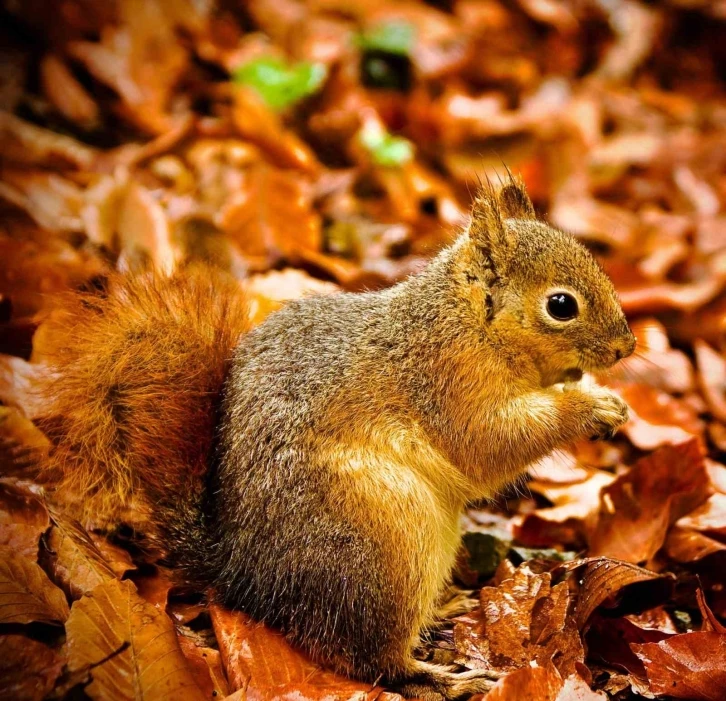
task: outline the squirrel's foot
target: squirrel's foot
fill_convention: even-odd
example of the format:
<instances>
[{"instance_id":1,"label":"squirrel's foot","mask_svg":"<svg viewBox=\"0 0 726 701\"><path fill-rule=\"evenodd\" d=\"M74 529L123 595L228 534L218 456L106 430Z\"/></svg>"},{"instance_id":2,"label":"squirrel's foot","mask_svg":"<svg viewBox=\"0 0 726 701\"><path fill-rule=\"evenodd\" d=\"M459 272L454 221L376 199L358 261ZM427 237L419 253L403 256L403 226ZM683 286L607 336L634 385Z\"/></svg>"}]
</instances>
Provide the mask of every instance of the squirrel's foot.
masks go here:
<instances>
[{"instance_id":1,"label":"squirrel's foot","mask_svg":"<svg viewBox=\"0 0 726 701\"><path fill-rule=\"evenodd\" d=\"M617 395L608 389L597 386L587 391L594 403L593 411L591 440L611 439L619 428L627 422L629 413L627 404Z\"/></svg>"},{"instance_id":2,"label":"squirrel's foot","mask_svg":"<svg viewBox=\"0 0 726 701\"><path fill-rule=\"evenodd\" d=\"M437 629L445 625L448 619L467 613L475 609L479 606L479 602L478 598L472 596L474 590L463 590L451 585L441 595L439 605L435 614L435 620L428 627L432 629Z\"/></svg>"},{"instance_id":3,"label":"squirrel's foot","mask_svg":"<svg viewBox=\"0 0 726 701\"><path fill-rule=\"evenodd\" d=\"M473 670L457 671L459 667L437 665L425 662L416 661L409 677L396 686L396 690L408 698L419 698L425 701L456 701L460 699L465 699L475 694L488 692L502 675L496 672L485 670Z\"/></svg>"}]
</instances>

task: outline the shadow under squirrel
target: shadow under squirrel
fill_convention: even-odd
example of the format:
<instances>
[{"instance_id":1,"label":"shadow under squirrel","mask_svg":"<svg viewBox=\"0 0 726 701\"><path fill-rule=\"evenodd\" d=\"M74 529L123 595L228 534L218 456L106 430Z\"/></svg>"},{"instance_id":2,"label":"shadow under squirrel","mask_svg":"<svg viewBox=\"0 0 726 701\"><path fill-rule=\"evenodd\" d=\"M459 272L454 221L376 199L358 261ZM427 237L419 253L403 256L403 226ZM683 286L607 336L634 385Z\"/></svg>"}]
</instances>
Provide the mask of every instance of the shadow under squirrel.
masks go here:
<instances>
[{"instance_id":1,"label":"shadow under squirrel","mask_svg":"<svg viewBox=\"0 0 726 701\"><path fill-rule=\"evenodd\" d=\"M158 537L183 576L214 587L221 601L281 629L317 661L360 680L382 680L407 694L432 699L453 699L489 689L493 683L485 671L459 671L414 659L421 632L437 622L460 541L459 518L468 501L489 497L522 474L528 465L578 438L609 435L627 420L627 406L608 389L575 385L583 372L607 368L631 353L636 345L611 283L590 254L574 238L537 220L522 183L512 179L498 189L484 188L474 203L470 227L420 273L383 292L324 296L293 301L249 332L247 310L238 283L210 270L189 268L169 277L151 274L114 278L105 294L73 296L52 323L58 350L41 385L48 411L39 423L54 443L47 474L57 476L56 496L80 495L79 516L113 523L132 500L146 507ZM443 611L457 612L456 600Z\"/></svg>"}]
</instances>

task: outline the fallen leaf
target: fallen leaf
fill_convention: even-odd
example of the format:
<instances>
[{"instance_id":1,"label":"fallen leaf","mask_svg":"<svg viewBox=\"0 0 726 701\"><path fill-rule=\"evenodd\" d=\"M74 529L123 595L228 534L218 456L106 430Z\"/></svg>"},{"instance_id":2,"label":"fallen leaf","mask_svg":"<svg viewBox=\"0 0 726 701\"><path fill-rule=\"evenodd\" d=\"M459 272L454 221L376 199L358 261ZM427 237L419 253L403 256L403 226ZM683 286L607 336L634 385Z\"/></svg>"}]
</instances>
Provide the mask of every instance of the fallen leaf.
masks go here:
<instances>
[{"instance_id":1,"label":"fallen leaf","mask_svg":"<svg viewBox=\"0 0 726 701\"><path fill-rule=\"evenodd\" d=\"M651 691L654 695L697 701L722 701L726 687L726 634L714 632L694 632L673 636L657 643L632 644L632 648L645 667Z\"/></svg>"},{"instance_id":2,"label":"fallen leaf","mask_svg":"<svg viewBox=\"0 0 726 701\"><path fill-rule=\"evenodd\" d=\"M556 701L562 689L563 683L562 678L553 664L549 663L543 666L531 666L515 670L498 681L485 697L489 701L517 701L521 699L535 699L539 701Z\"/></svg>"},{"instance_id":3,"label":"fallen leaf","mask_svg":"<svg viewBox=\"0 0 726 701\"><path fill-rule=\"evenodd\" d=\"M570 484L584 482L592 475L586 468L581 465L577 457L572 452L558 451L542 459L530 467L528 471L534 482L561 484ZM532 481L528 486L532 489Z\"/></svg>"},{"instance_id":4,"label":"fallen leaf","mask_svg":"<svg viewBox=\"0 0 726 701\"><path fill-rule=\"evenodd\" d=\"M118 23L105 25L101 32L100 41L71 41L66 46L66 50L72 58L82 63L93 76L115 90L121 96L124 115L136 123L139 127L152 133L161 133L173 127L174 121L168 112L171 93L187 63L187 52L176 39L173 17L158 0L122 0L118 4Z\"/></svg>"},{"instance_id":5,"label":"fallen leaf","mask_svg":"<svg viewBox=\"0 0 726 701\"><path fill-rule=\"evenodd\" d=\"M69 165L81 168L91 166L97 153L94 149L70 137L34 125L4 111L0 111L0 150L7 161L26 165L47 166Z\"/></svg>"},{"instance_id":6,"label":"fallen leaf","mask_svg":"<svg viewBox=\"0 0 726 701\"><path fill-rule=\"evenodd\" d=\"M677 521L676 525L682 528L691 529L702 532L715 538L723 540L726 536L726 494L720 493L714 494L700 506Z\"/></svg>"},{"instance_id":7,"label":"fallen leaf","mask_svg":"<svg viewBox=\"0 0 726 701\"><path fill-rule=\"evenodd\" d=\"M44 571L34 562L16 553L13 548L3 545L0 549L0 623L29 623L36 622L56 624L63 624L68 617L69 609L63 592L52 583Z\"/></svg>"},{"instance_id":8,"label":"fallen leaf","mask_svg":"<svg viewBox=\"0 0 726 701\"><path fill-rule=\"evenodd\" d=\"M459 618L454 628L454 639L459 662L468 666L506 672L529 665L533 661L543 665L553 660L559 672L568 676L575 671L575 664L584 660L584 652L571 610L573 604L567 583L562 582L553 586L551 572L535 573L524 563L515 572L512 578L504 580L498 587L483 587L480 593L481 608Z\"/></svg>"},{"instance_id":9,"label":"fallen leaf","mask_svg":"<svg viewBox=\"0 0 726 701\"><path fill-rule=\"evenodd\" d=\"M198 646L192 638L180 633L178 637L179 644L197 684L206 698L225 698L229 693L229 689L223 668L220 652L215 649L204 646Z\"/></svg>"},{"instance_id":10,"label":"fallen leaf","mask_svg":"<svg viewBox=\"0 0 726 701\"><path fill-rule=\"evenodd\" d=\"M210 612L223 663L231 691L243 689L246 697L269 701L281 698L319 700L334 698L345 699L370 693L382 701L401 701L401 697L394 694L377 694L378 689L375 685L356 682L321 668L313 663L301 652L291 647L282 634L252 620L245 613L230 611L212 604Z\"/></svg>"},{"instance_id":11,"label":"fallen leaf","mask_svg":"<svg viewBox=\"0 0 726 701\"><path fill-rule=\"evenodd\" d=\"M151 263L154 268L169 273L174 271L177 256L171 241L171 232L167 215L163 208L155 199L150 191L137 183L130 183L118 205L118 217L116 228L118 249L133 263L140 257L142 261Z\"/></svg>"},{"instance_id":12,"label":"fallen leaf","mask_svg":"<svg viewBox=\"0 0 726 701\"><path fill-rule=\"evenodd\" d=\"M592 623L587 632L586 640L589 659L600 661L608 666L623 670L638 677L645 679L646 673L644 665L631 648L631 643L641 644L646 643L659 642L672 636L668 633L639 627L626 618L606 618L596 614L593 618Z\"/></svg>"},{"instance_id":13,"label":"fallen leaf","mask_svg":"<svg viewBox=\"0 0 726 701\"><path fill-rule=\"evenodd\" d=\"M625 384L641 384L673 394L683 394L695 389L695 375L691 361L684 352L671 347L667 331L663 324L654 318L637 319L630 323L631 329L637 340L637 346L634 355L623 360L610 370L610 379L615 378Z\"/></svg>"},{"instance_id":14,"label":"fallen leaf","mask_svg":"<svg viewBox=\"0 0 726 701\"><path fill-rule=\"evenodd\" d=\"M137 565L132 561L131 556L128 551L116 544L111 542L107 538L92 532L88 534L92 541L112 570L117 578L121 580L127 572L137 569Z\"/></svg>"},{"instance_id":15,"label":"fallen leaf","mask_svg":"<svg viewBox=\"0 0 726 701\"><path fill-rule=\"evenodd\" d=\"M0 171L0 196L26 212L44 229L56 232L77 232L82 230L81 210L83 205L83 192L73 182L56 173L37 170L3 167Z\"/></svg>"},{"instance_id":16,"label":"fallen leaf","mask_svg":"<svg viewBox=\"0 0 726 701\"><path fill-rule=\"evenodd\" d=\"M332 283L320 281L301 271L289 268L282 271L273 271L260 275L254 275L249 278L246 287L249 303L250 317L254 325L261 323L269 314L281 308L285 302L317 294L329 294L337 292L338 288Z\"/></svg>"},{"instance_id":17,"label":"fallen leaf","mask_svg":"<svg viewBox=\"0 0 726 701\"><path fill-rule=\"evenodd\" d=\"M587 561L584 572L580 580L580 589L576 605L575 616L577 628L583 630L594 612L601 606L611 609L617 607L621 613L628 613L632 611L640 611L660 604L672 592L673 580L672 576L661 575L627 562L622 562L608 558L594 558Z\"/></svg>"},{"instance_id":18,"label":"fallen leaf","mask_svg":"<svg viewBox=\"0 0 726 701\"><path fill-rule=\"evenodd\" d=\"M721 543L698 532L675 525L670 530L664 544L664 551L671 559L681 563L693 563L716 554L726 565L726 546Z\"/></svg>"},{"instance_id":19,"label":"fallen leaf","mask_svg":"<svg viewBox=\"0 0 726 701\"><path fill-rule=\"evenodd\" d=\"M0 691L4 698L16 701L40 701L45 698L53 688L63 669L64 659L57 651L43 643L23 635L10 634L0 636Z\"/></svg>"},{"instance_id":20,"label":"fallen leaf","mask_svg":"<svg viewBox=\"0 0 726 701\"><path fill-rule=\"evenodd\" d=\"M165 569L160 569L156 568L152 573L139 576L134 576L132 579L137 588L138 593L142 598L161 612L166 612L169 598L169 593L174 584L171 572Z\"/></svg>"},{"instance_id":21,"label":"fallen leaf","mask_svg":"<svg viewBox=\"0 0 726 701\"><path fill-rule=\"evenodd\" d=\"M40 538L50 525L49 513L39 497L22 485L3 482L0 485L0 546L7 546L13 550L17 556L26 558L32 561L37 560Z\"/></svg>"},{"instance_id":22,"label":"fallen leaf","mask_svg":"<svg viewBox=\"0 0 726 701\"><path fill-rule=\"evenodd\" d=\"M250 168L246 187L230 200L218 214L217 223L232 239L253 268L257 270L266 270L282 260L293 262L297 259L297 251L306 249L319 250L321 243L321 225L319 216L313 209L308 190L300 179L285 171L259 164Z\"/></svg>"},{"instance_id":23,"label":"fallen leaf","mask_svg":"<svg viewBox=\"0 0 726 701\"><path fill-rule=\"evenodd\" d=\"M311 148L292 131L285 129L279 117L265 104L263 99L252 90L243 86L237 86L234 91L233 121L240 135L258 146L269 154L274 163L284 168L295 168L314 174L320 167L317 158Z\"/></svg>"},{"instance_id":24,"label":"fallen leaf","mask_svg":"<svg viewBox=\"0 0 726 701\"><path fill-rule=\"evenodd\" d=\"M584 541L586 534L586 521L599 507L601 490L611 484L616 479L613 475L601 470L592 470L584 473L588 475L586 480L567 485L548 485L539 481L528 483L530 489L543 495L555 505L551 507L540 508L524 515L522 522L516 527L515 532L517 539L525 544L535 546L544 546L559 543L573 545Z\"/></svg>"},{"instance_id":25,"label":"fallen leaf","mask_svg":"<svg viewBox=\"0 0 726 701\"><path fill-rule=\"evenodd\" d=\"M176 701L199 700L204 698L189 669L180 648L172 622L166 615L140 598L132 582L113 579L100 585L74 603L66 625L68 666L72 672L90 667L92 680L84 690L92 699L167 699Z\"/></svg>"},{"instance_id":26,"label":"fallen leaf","mask_svg":"<svg viewBox=\"0 0 726 701\"><path fill-rule=\"evenodd\" d=\"M698 440L694 439L674 446L666 446L640 460L627 472L601 491L599 513L595 524L589 535L589 553L594 556L603 555L630 562L643 562L648 560L663 546L669 526L707 500L712 491L704 461L703 448Z\"/></svg>"},{"instance_id":27,"label":"fallen leaf","mask_svg":"<svg viewBox=\"0 0 726 701\"><path fill-rule=\"evenodd\" d=\"M81 524L74 519L66 516L56 509L51 509L53 526L44 540L46 570L50 572L53 579L72 599L77 599L88 593L100 584L116 578L116 575Z\"/></svg>"},{"instance_id":28,"label":"fallen leaf","mask_svg":"<svg viewBox=\"0 0 726 701\"><path fill-rule=\"evenodd\" d=\"M704 425L695 410L683 401L653 387L641 384L628 384L619 388L619 392L630 408L630 418L622 430L634 445L642 450L653 450L664 445L682 443L703 432Z\"/></svg>"},{"instance_id":29,"label":"fallen leaf","mask_svg":"<svg viewBox=\"0 0 726 701\"><path fill-rule=\"evenodd\" d=\"M49 52L41 61L39 71L43 90L49 100L61 114L69 120L77 122L82 126L88 128L95 126L99 118L99 109L97 104L73 74L61 56Z\"/></svg>"},{"instance_id":30,"label":"fallen leaf","mask_svg":"<svg viewBox=\"0 0 726 701\"><path fill-rule=\"evenodd\" d=\"M572 674L563 680L556 668L550 661L541 666L535 665L515 670L498 681L485 697L489 701L520 701L524 699L530 699L534 701L604 701L607 697L601 692L592 691L587 683L577 674Z\"/></svg>"},{"instance_id":31,"label":"fallen leaf","mask_svg":"<svg viewBox=\"0 0 726 701\"><path fill-rule=\"evenodd\" d=\"M700 388L712 414L720 421L726 421L726 359L720 354L715 351L704 341L696 339L693 344L698 372L698 377Z\"/></svg>"}]
</instances>

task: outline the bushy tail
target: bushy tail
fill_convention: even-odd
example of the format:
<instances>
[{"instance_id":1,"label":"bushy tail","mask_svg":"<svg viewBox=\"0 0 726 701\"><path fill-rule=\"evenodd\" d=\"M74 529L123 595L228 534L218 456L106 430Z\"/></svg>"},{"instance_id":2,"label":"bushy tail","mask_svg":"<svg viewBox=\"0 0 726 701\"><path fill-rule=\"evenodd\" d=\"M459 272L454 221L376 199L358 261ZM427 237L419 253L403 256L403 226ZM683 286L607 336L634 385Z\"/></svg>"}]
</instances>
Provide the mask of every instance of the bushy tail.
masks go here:
<instances>
[{"instance_id":1,"label":"bushy tail","mask_svg":"<svg viewBox=\"0 0 726 701\"><path fill-rule=\"evenodd\" d=\"M218 404L232 351L248 324L247 310L238 282L208 267L186 268L170 276L154 273L113 277L104 293L74 294L46 325L47 340L53 344L47 377L39 383L47 407L38 423L54 444L49 466L58 497L75 506L81 519L103 525L113 524L131 512L137 514L146 512L150 523L174 551L190 548L197 536L204 494L204 484L214 446Z\"/></svg>"}]
</instances>

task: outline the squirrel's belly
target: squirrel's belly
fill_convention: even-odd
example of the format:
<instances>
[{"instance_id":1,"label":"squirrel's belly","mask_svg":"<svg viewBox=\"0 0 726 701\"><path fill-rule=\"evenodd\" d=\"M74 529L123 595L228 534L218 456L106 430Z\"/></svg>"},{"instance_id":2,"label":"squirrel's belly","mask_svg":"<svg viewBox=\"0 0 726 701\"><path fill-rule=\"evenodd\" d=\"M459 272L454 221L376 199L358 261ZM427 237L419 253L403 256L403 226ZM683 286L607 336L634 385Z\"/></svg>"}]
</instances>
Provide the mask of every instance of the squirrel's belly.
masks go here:
<instances>
[{"instance_id":1,"label":"squirrel's belly","mask_svg":"<svg viewBox=\"0 0 726 701\"><path fill-rule=\"evenodd\" d=\"M432 620L437 596L450 579L451 572L460 543L459 520L463 503L449 494L434 490L420 470L429 457L420 452L417 466L401 461L401 452L394 446L380 451L380 444L359 447L339 447L334 453L334 467L350 519L380 542L384 551L390 554L389 570L395 581L394 587L417 592L417 605L412 613L418 620L417 630Z\"/></svg>"}]
</instances>

